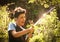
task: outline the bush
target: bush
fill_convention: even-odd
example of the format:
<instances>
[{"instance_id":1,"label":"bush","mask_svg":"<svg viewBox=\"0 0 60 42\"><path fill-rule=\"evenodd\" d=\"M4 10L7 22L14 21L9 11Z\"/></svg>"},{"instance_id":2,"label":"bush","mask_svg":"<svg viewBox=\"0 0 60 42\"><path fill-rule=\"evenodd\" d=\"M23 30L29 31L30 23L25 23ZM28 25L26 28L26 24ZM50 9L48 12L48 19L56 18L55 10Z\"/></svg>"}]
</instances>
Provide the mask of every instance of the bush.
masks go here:
<instances>
[{"instance_id":1,"label":"bush","mask_svg":"<svg viewBox=\"0 0 60 42\"><path fill-rule=\"evenodd\" d=\"M9 21L8 14L6 10L6 6L0 6L0 38L8 38L8 33L7 29Z\"/></svg>"},{"instance_id":2,"label":"bush","mask_svg":"<svg viewBox=\"0 0 60 42\"><path fill-rule=\"evenodd\" d=\"M40 23L37 24L34 28L35 30L33 36L30 40L29 42L60 42L58 39L59 39L60 35L60 21L59 21L57 16L56 9L53 10L53 11L49 13L50 14L45 16L45 17L41 19Z\"/></svg>"}]
</instances>

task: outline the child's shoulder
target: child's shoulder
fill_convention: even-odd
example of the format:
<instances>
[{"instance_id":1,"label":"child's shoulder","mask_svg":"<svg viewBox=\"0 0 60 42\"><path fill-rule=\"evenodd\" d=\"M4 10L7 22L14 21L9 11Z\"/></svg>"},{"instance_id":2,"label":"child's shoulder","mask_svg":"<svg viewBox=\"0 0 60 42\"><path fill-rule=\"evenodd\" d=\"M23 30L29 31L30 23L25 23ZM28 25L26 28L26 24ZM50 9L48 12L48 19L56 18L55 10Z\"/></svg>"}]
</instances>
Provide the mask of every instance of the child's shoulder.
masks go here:
<instances>
[{"instance_id":1,"label":"child's shoulder","mask_svg":"<svg viewBox=\"0 0 60 42\"><path fill-rule=\"evenodd\" d=\"M16 23L14 22L10 22L9 25L16 25Z\"/></svg>"}]
</instances>

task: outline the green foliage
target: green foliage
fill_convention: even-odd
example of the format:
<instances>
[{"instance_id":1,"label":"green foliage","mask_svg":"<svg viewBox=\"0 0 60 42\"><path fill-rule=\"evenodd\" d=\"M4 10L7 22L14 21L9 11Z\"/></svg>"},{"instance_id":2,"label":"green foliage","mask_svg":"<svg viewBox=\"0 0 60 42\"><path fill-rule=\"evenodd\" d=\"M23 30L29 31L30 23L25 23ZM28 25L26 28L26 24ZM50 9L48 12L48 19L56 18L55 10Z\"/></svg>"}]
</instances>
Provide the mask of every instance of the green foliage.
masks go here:
<instances>
[{"instance_id":1,"label":"green foliage","mask_svg":"<svg viewBox=\"0 0 60 42\"><path fill-rule=\"evenodd\" d=\"M40 42L41 41L39 35L35 36L33 37L35 38L30 39L30 42Z\"/></svg>"},{"instance_id":2,"label":"green foliage","mask_svg":"<svg viewBox=\"0 0 60 42\"><path fill-rule=\"evenodd\" d=\"M29 3L32 3L36 0L29 0L28 4Z\"/></svg>"},{"instance_id":3,"label":"green foliage","mask_svg":"<svg viewBox=\"0 0 60 42\"><path fill-rule=\"evenodd\" d=\"M60 21L58 20L58 17L55 16L58 14L56 13L56 9L54 9L52 12L49 13L50 15L46 15L45 18L42 18L42 20L40 21L41 22L41 24L37 24L37 26L35 26L35 28L34 27L35 31L34 31L34 34L33 37L30 39L30 42L50 42L53 40L52 38L54 38L55 35L57 37L57 36L60 36ZM27 13L28 13L27 18L29 18L27 19L28 20L28 19L33 19L34 21L36 21L36 17L39 17L36 15L44 13L46 11L44 10L46 8L48 9L50 6L58 5L57 7L59 6L60 9L60 0L18 0L18 1L17 0L14 0L10 2L15 2L16 3L16 6L21 6L22 8L26 8L27 9ZM0 6L0 38L7 38L8 37L8 32L7 31L8 24L11 21L9 20L7 12L6 12L6 6ZM60 38L56 38L57 41L56 42L60 42ZM30 27L30 25L28 27ZM41 13L38 13L41 12ZM59 4L59 5L58 4Z\"/></svg>"},{"instance_id":4,"label":"green foliage","mask_svg":"<svg viewBox=\"0 0 60 42\"><path fill-rule=\"evenodd\" d=\"M59 21L57 16L56 9L53 10L53 11L49 13L50 14L45 16L45 17L41 19L40 23L37 24L34 28L35 30L33 36L30 40L30 42L60 42L58 37L60 37L60 21Z\"/></svg>"},{"instance_id":5,"label":"green foliage","mask_svg":"<svg viewBox=\"0 0 60 42\"><path fill-rule=\"evenodd\" d=\"M6 6L1 6L0 9L0 38L7 38L8 36L8 34L7 29L9 20L8 15L6 11Z\"/></svg>"},{"instance_id":6,"label":"green foliage","mask_svg":"<svg viewBox=\"0 0 60 42\"><path fill-rule=\"evenodd\" d=\"M30 0L29 3L34 3L35 2L40 4L46 8L50 8L48 7L52 5L56 5L60 4L60 0Z\"/></svg>"}]
</instances>

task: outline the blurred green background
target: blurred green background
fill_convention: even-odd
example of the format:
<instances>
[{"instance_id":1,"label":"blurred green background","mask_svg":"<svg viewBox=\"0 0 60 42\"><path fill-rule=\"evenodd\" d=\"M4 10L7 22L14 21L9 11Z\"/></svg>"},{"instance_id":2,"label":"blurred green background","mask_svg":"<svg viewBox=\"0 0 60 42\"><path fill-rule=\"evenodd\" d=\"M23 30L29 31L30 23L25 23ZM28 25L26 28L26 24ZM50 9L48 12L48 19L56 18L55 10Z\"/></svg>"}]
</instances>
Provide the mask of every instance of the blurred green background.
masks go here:
<instances>
[{"instance_id":1,"label":"blurred green background","mask_svg":"<svg viewBox=\"0 0 60 42\"><path fill-rule=\"evenodd\" d=\"M40 27L39 27L39 25L37 27L35 27L35 32L34 32L34 36L30 39L30 42L60 42L60 0L0 0L0 42L8 42L8 25L11 20L10 18L8 18L9 13L7 12L7 6L9 8L8 5L10 5L11 4L14 3L17 8L19 6L26 9L27 10L27 15L26 16L27 16L27 20L26 20L26 23L27 25L24 25L27 26L28 25L28 20L33 20L34 22L35 23L39 19L39 17L41 17L45 12L49 11L52 7L55 7L55 9L54 9L49 13L49 16L46 16L44 19L46 19L47 18L46 22L47 21L47 23L44 24L40 24ZM47 33L48 37L45 37L46 35L44 35L44 33L42 32L39 34L36 32L38 30L38 28L40 28L40 30L42 30L43 31L43 29L42 28L47 28L45 27L47 25L48 31L47 32L49 32L49 33ZM43 38L42 37L41 38L38 38L39 36L37 36L41 34L43 36ZM52 41L51 40L49 40L49 35L51 36ZM52 34L50 35L50 31L49 31L50 29L54 31L51 31ZM36 39L33 38L36 36ZM51 18L48 17L51 16ZM12 9L12 7L10 7ZM44 23L45 21L43 21ZM44 40L43 38L45 38ZM51 20L52 20L52 23ZM13 7L14 8L14 6ZM54 38L54 37L56 37ZM46 40L46 39L48 39ZM42 26L43 25L43 26ZM45 26L44 25L45 25ZM52 28L52 29L51 28ZM53 33L52 32L53 32ZM42 33L42 34L41 33ZM52 36L51 35L52 35ZM53 37L53 38L52 37ZM48 40L48 41L47 41Z\"/></svg>"}]
</instances>

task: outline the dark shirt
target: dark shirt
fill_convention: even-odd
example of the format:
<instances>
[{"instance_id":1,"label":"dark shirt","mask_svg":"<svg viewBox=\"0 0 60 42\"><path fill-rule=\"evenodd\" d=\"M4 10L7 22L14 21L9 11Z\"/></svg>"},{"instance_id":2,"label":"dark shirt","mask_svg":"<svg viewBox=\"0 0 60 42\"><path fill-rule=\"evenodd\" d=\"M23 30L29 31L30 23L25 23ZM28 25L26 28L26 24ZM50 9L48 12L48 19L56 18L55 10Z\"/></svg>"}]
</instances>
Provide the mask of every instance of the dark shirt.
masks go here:
<instances>
[{"instance_id":1,"label":"dark shirt","mask_svg":"<svg viewBox=\"0 0 60 42\"><path fill-rule=\"evenodd\" d=\"M11 32L14 30L17 31L15 32L22 31L22 29L17 25L13 23L10 23L9 25L8 32L9 38L9 42L26 42L25 37L27 36L25 35L24 35L20 37L17 38L13 37ZM12 29L12 27L13 27L13 28Z\"/></svg>"}]
</instances>

